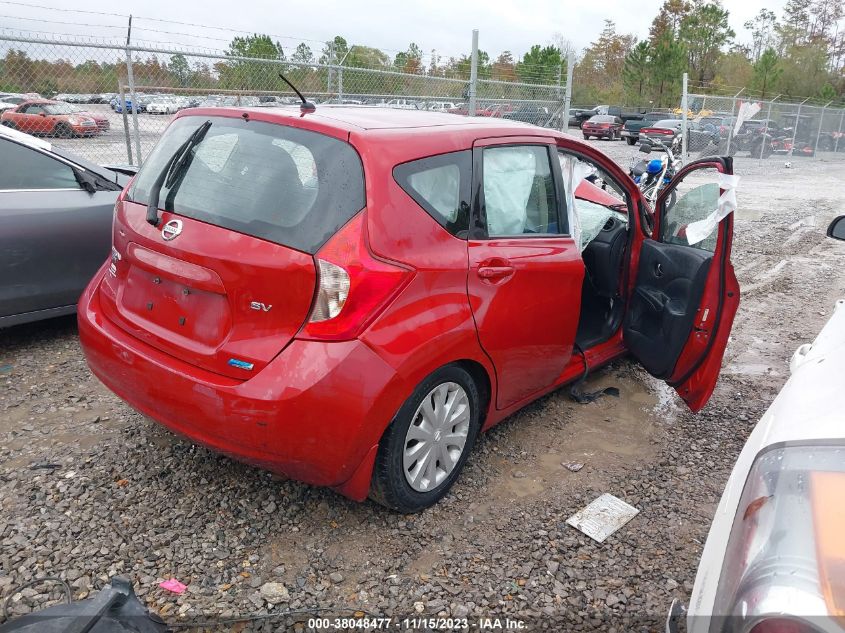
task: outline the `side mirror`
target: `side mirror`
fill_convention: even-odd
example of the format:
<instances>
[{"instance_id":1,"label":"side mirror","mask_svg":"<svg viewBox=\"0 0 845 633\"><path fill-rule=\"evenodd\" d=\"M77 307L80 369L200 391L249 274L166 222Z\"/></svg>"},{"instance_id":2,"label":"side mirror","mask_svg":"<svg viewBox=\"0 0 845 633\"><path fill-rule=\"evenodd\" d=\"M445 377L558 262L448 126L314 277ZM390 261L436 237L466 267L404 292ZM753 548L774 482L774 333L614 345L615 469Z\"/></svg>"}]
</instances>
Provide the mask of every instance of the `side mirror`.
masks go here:
<instances>
[{"instance_id":1,"label":"side mirror","mask_svg":"<svg viewBox=\"0 0 845 633\"><path fill-rule=\"evenodd\" d=\"M646 141L642 141L639 150L640 152L648 154L652 151L652 144Z\"/></svg>"},{"instance_id":2,"label":"side mirror","mask_svg":"<svg viewBox=\"0 0 845 633\"><path fill-rule=\"evenodd\" d=\"M836 239L845 241L845 214L834 219L829 226L827 232L827 236Z\"/></svg>"}]
</instances>

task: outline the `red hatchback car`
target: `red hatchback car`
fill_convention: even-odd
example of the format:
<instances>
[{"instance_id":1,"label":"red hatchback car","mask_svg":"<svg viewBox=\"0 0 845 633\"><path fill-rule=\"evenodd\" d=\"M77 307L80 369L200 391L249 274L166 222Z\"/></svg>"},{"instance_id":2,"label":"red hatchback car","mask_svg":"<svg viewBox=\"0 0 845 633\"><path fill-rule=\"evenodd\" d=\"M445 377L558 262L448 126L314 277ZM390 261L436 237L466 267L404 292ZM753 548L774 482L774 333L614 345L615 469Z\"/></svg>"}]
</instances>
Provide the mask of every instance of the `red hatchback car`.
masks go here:
<instances>
[{"instance_id":1,"label":"red hatchback car","mask_svg":"<svg viewBox=\"0 0 845 633\"><path fill-rule=\"evenodd\" d=\"M308 483L331 487L356 501L370 497L404 513L427 507L444 495L464 465L478 434L533 400L628 352L675 388L694 411L702 407L713 391L740 294L730 261L732 215L727 216L702 240L690 245L685 229L716 214L723 175L732 171L730 158L705 159L685 166L651 213L634 182L608 157L560 132L494 118L471 118L421 111L322 106L315 112L262 108L192 109L179 113L115 206L112 254L81 297L78 312L82 346L93 373L134 408L193 440L231 456Z\"/></svg>"},{"instance_id":2,"label":"red hatchback car","mask_svg":"<svg viewBox=\"0 0 845 633\"><path fill-rule=\"evenodd\" d=\"M87 113L78 112L74 107L64 102L45 100L30 100L22 103L15 108L4 111L0 117L0 124L33 135L42 135L63 137L86 136L92 136L98 134L101 130L97 121L94 117Z\"/></svg>"}]
</instances>

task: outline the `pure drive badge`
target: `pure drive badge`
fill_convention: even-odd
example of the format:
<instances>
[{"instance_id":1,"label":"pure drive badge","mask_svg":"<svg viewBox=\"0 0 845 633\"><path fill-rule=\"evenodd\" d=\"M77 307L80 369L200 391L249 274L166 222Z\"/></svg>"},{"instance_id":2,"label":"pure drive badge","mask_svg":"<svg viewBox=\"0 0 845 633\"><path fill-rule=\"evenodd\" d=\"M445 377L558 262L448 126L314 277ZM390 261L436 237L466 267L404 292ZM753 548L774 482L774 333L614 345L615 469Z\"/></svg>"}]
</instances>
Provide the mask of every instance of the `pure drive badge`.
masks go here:
<instances>
[{"instance_id":1,"label":"pure drive badge","mask_svg":"<svg viewBox=\"0 0 845 633\"><path fill-rule=\"evenodd\" d=\"M250 371L254 368L254 364L249 362L234 358L230 358L228 361L228 364L233 367Z\"/></svg>"}]
</instances>

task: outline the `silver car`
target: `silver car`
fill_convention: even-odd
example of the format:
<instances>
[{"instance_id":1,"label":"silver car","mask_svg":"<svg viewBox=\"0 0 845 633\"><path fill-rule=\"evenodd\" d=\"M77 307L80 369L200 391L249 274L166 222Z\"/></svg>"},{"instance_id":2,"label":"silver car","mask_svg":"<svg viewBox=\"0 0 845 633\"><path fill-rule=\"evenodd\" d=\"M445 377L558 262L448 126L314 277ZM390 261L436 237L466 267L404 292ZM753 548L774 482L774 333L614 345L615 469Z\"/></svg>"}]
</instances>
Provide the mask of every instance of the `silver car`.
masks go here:
<instances>
[{"instance_id":1,"label":"silver car","mask_svg":"<svg viewBox=\"0 0 845 633\"><path fill-rule=\"evenodd\" d=\"M55 147L48 142L8 128L0 127L0 328L74 312L78 298L88 281L106 260L110 249L113 207L120 192L135 171L133 167L101 167Z\"/></svg>"}]
</instances>

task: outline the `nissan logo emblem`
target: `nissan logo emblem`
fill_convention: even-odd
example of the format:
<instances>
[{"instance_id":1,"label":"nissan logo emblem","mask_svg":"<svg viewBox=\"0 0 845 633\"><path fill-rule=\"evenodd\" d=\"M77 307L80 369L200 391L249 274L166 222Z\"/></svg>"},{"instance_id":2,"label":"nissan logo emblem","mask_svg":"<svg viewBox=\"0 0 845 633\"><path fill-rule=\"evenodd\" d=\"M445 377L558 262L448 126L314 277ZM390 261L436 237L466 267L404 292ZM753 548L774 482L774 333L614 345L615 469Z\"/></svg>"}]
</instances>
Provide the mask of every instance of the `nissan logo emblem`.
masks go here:
<instances>
[{"instance_id":1,"label":"nissan logo emblem","mask_svg":"<svg viewBox=\"0 0 845 633\"><path fill-rule=\"evenodd\" d=\"M162 229L161 233L164 240L169 241L174 239L181 234L183 225L181 220L177 219L174 219L167 222Z\"/></svg>"}]
</instances>

